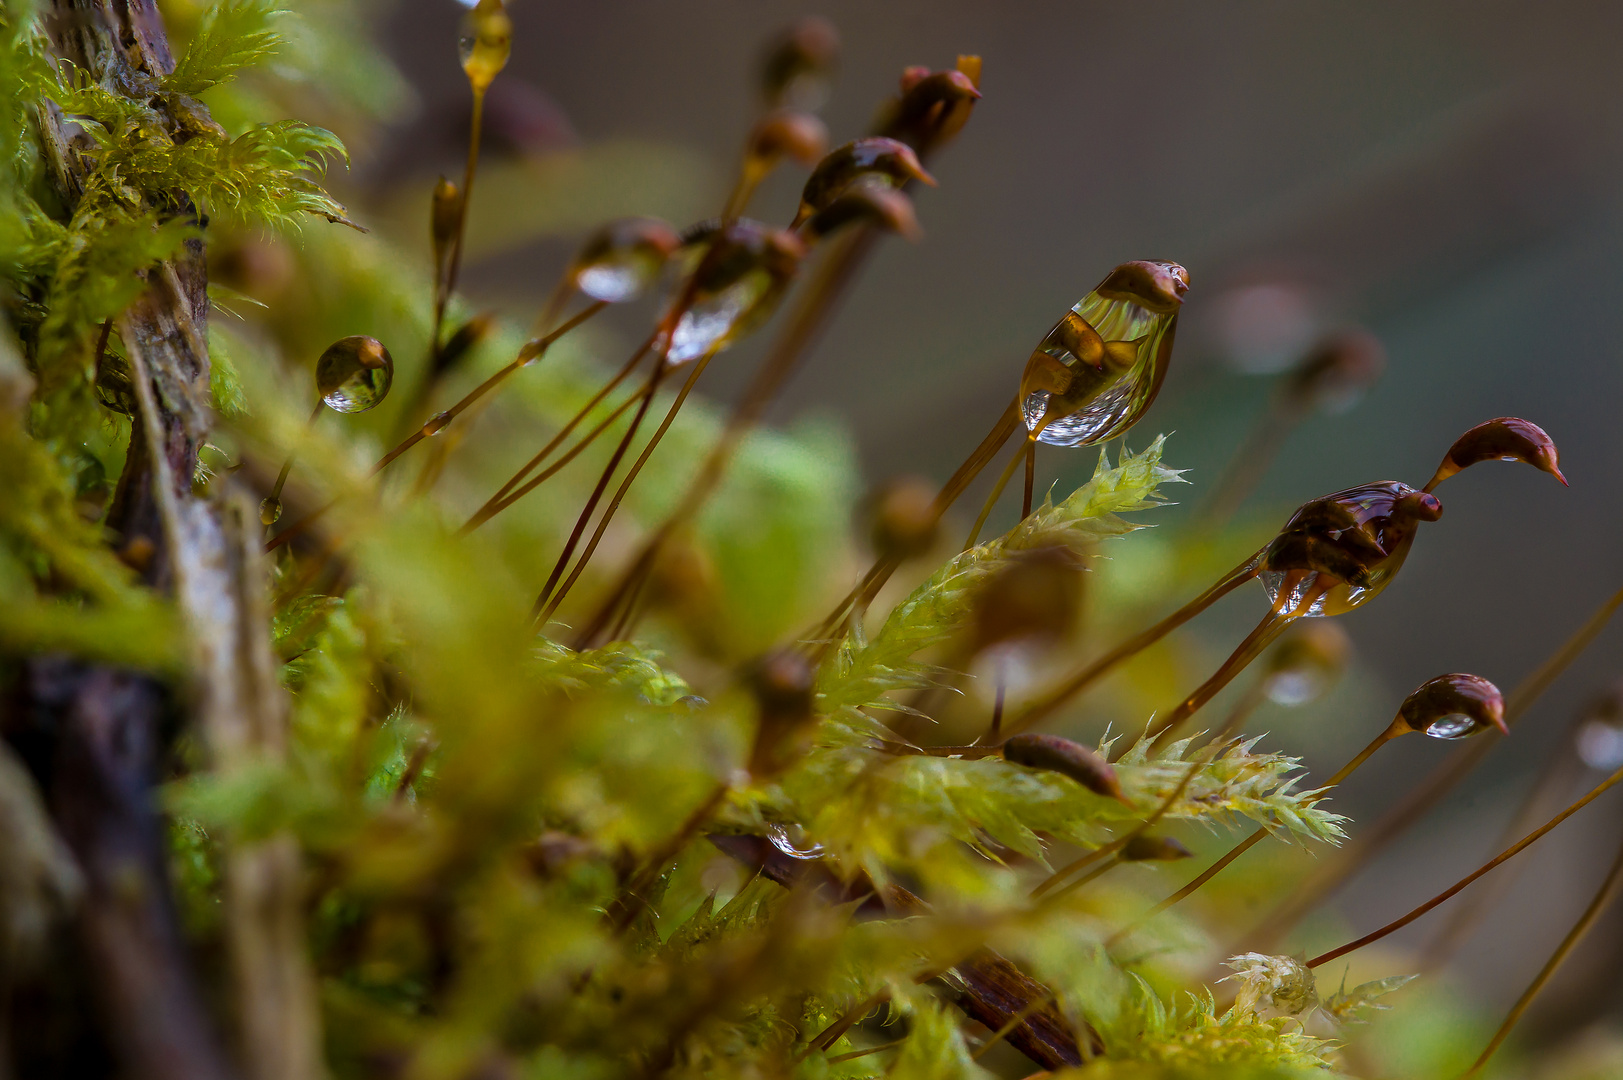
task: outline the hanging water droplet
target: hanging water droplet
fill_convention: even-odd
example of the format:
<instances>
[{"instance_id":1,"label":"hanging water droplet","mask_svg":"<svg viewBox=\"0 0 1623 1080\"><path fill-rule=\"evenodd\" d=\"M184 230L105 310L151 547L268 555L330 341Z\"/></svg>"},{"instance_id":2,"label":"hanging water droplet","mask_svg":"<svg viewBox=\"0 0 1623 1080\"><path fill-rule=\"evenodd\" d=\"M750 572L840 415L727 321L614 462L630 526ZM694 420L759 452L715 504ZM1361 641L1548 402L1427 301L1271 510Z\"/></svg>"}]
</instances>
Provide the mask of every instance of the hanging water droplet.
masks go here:
<instances>
[{"instance_id":1,"label":"hanging water droplet","mask_svg":"<svg viewBox=\"0 0 1623 1080\"><path fill-rule=\"evenodd\" d=\"M363 412L379 404L387 395L392 384L393 360L385 347L373 337L356 335L341 339L325 350L317 362L316 377L318 391L325 404L337 412L347 414Z\"/></svg>"},{"instance_id":2,"label":"hanging water droplet","mask_svg":"<svg viewBox=\"0 0 1623 1080\"><path fill-rule=\"evenodd\" d=\"M773 229L758 222L741 219L705 236L709 243L692 275L685 297L685 306L671 331L664 360L672 366L694 361L710 352L725 348L763 322L777 306L806 251L803 242L791 232Z\"/></svg>"},{"instance_id":3,"label":"hanging water droplet","mask_svg":"<svg viewBox=\"0 0 1623 1080\"><path fill-rule=\"evenodd\" d=\"M422 435L427 438L436 435L450 423L454 416L448 411L442 411L430 417L421 428Z\"/></svg>"},{"instance_id":4,"label":"hanging water droplet","mask_svg":"<svg viewBox=\"0 0 1623 1080\"><path fill-rule=\"evenodd\" d=\"M1394 723L1399 733L1416 730L1436 739L1452 740L1465 738L1494 727L1507 732L1503 718L1504 706L1500 692L1494 684L1478 676L1461 673L1450 673L1427 681L1406 698Z\"/></svg>"},{"instance_id":5,"label":"hanging water droplet","mask_svg":"<svg viewBox=\"0 0 1623 1080\"><path fill-rule=\"evenodd\" d=\"M1258 575L1277 612L1304 617L1340 615L1368 601L1385 588L1405 560L1420 522L1438 520L1443 507L1434 497L1395 480L1345 490L1310 501L1297 510L1262 554Z\"/></svg>"},{"instance_id":6,"label":"hanging water droplet","mask_svg":"<svg viewBox=\"0 0 1623 1080\"><path fill-rule=\"evenodd\" d=\"M1175 332L1177 314L1188 285L1188 273L1175 263L1124 263L1069 311L1043 339L1027 364L1021 387L1023 421L1039 441L1058 446L1086 445L1113 437L1129 429L1152 403L1165 376Z\"/></svg>"},{"instance_id":7,"label":"hanging water droplet","mask_svg":"<svg viewBox=\"0 0 1623 1080\"><path fill-rule=\"evenodd\" d=\"M574 288L594 299L609 303L620 303L635 299L657 280L667 261L680 245L680 237L670 225L656 218L634 217L609 223L587 240L576 257L572 272Z\"/></svg>"},{"instance_id":8,"label":"hanging water droplet","mask_svg":"<svg viewBox=\"0 0 1623 1080\"><path fill-rule=\"evenodd\" d=\"M506 65L511 51L512 25L501 0L481 0L466 17L458 41L459 58L471 85L476 92L483 92Z\"/></svg>"},{"instance_id":9,"label":"hanging water droplet","mask_svg":"<svg viewBox=\"0 0 1623 1080\"><path fill-rule=\"evenodd\" d=\"M1447 740L1464 738L1475 732L1480 726L1468 716L1456 713L1439 718L1426 727L1424 733L1430 737Z\"/></svg>"},{"instance_id":10,"label":"hanging water droplet","mask_svg":"<svg viewBox=\"0 0 1623 1080\"><path fill-rule=\"evenodd\" d=\"M271 526L278 521L282 513L282 505L280 500L276 498L265 498L260 505L260 519L263 526Z\"/></svg>"}]
</instances>

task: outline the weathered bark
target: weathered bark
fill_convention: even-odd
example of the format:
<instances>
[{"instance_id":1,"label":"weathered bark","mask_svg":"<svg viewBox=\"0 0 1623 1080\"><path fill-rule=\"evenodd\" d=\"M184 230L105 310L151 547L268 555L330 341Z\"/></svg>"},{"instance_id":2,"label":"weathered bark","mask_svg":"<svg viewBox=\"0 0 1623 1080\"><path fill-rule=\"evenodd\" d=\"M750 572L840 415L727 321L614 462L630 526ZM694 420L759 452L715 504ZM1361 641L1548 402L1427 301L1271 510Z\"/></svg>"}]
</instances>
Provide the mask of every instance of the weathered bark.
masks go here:
<instances>
[{"instance_id":1,"label":"weathered bark","mask_svg":"<svg viewBox=\"0 0 1623 1080\"><path fill-rule=\"evenodd\" d=\"M207 278L202 241L190 241L178 256L146 273L147 291L115 320L137 399L130 450L109 517L125 552L142 552L147 583L172 592L186 622L190 647L186 710L224 776L285 752L285 704L271 647L256 507L247 493L224 483L217 499L193 494L193 472L212 421L207 344ZM102 985L122 1069L137 1077L210 1078L234 1072L209 1027L167 896L160 822L150 803L152 754L159 748L162 690L144 678L88 667L55 687L62 725L54 754L72 767L53 779L52 805L90 882L81 919L84 951ZM225 935L233 973L231 1009L243 1071L256 1080L312 1080L321 1074L318 1020L301 919L299 851L290 837L242 846L225 837ZM161 105L157 81L174 66L154 0L53 0L46 22L53 50L111 89ZM72 208L83 188L84 164L63 140L46 136L63 203ZM207 121L203 107L188 99L162 108L178 141ZM180 193L154 194L159 209L182 214L195 212ZM138 899L119 892L125 865L142 867Z\"/></svg>"}]
</instances>

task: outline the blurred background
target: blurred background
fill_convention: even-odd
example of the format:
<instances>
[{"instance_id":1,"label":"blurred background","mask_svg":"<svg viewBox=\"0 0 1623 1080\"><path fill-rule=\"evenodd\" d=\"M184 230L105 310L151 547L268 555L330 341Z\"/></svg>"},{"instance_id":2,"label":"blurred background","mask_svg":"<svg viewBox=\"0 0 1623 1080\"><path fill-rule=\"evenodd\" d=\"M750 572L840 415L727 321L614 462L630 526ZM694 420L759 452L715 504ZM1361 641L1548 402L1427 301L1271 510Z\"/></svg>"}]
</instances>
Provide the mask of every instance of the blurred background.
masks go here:
<instances>
[{"instance_id":1,"label":"blurred background","mask_svg":"<svg viewBox=\"0 0 1623 1080\"><path fill-rule=\"evenodd\" d=\"M1266 706L1255 720L1323 776L1385 724L1408 689L1443 671L1474 671L1510 690L1623 583L1619 501L1623 240L1623 6L1592 2L1489 2L996 4L940 1L821 4L842 38L840 72L824 114L836 144L863 132L905 65L949 66L960 52L984 56L983 100L961 138L930 164L941 186L916 192L923 242L887 241L777 409L776 421L837 423L854 443L867 483L910 472L942 480L998 415L1034 345L1064 310L1121 260L1161 257L1184 263L1193 279L1170 374L1158 403L1128 439L1133 449L1170 432L1167 458L1192 484L1100 573L1172 574L1171 544L1205 543L1203 573L1166 587L1188 596L1249 553L1304 499L1379 478L1421 483L1459 432L1494 415L1527 416L1556 438L1570 490L1523 466L1483 465L1446 485L1444 519L1425 529L1397 585L1342 621L1357 656L1334 704L1303 720ZM809 9L763 0L558 4L513 0L514 60L492 90L486 163L473 206L466 288L474 303L524 317L538 308L587 224L622 213L653 213L683 224L714 214L731 185L742 136L758 113L757 68L764 44ZM1338 897L1319 934L1326 942L1385 923L1483 860L1544 762L1571 753L1573 717L1618 677L1623 627L1606 631L1469 782ZM435 174L459 175L466 136L466 84L454 52L461 9L451 0L404 0L372 14L407 81L386 136L356 150L348 195L369 221L426 254L426 200ZM1493 1011L1511 1002L1583 906L1612 855L1619 804L1608 798L1529 854L1515 889L1456 955L1453 984ZM1316 410L1296 429L1232 525L1203 535L1190 517L1267 407L1279 379L1323 334L1360 325L1386 350L1385 375L1349 408ZM1619 1008L1623 921L1613 918L1587 941L1525 1027L1531 1034L1563 1035ZM1416 738L1386 751L1335 799L1358 822L1375 817L1438 763L1450 747ZM1202 678L1264 609L1255 587L1239 591L1194 625L1174 681ZM724 401L738 392L771 335L769 329L712 369L703 390ZM1065 494L1092 473L1095 451L1042 449L1038 476ZM765 187L751 213L787 221L803 175L787 168ZM1442 924L1437 916L1390 940L1399 949L1421 948ZM1141 724L1144 715L1105 710L1076 724ZM642 334L646 315L615 313L627 342ZM1603 775L1576 769L1556 806ZM1189 680L1159 694L1162 708L1195 685Z\"/></svg>"}]
</instances>

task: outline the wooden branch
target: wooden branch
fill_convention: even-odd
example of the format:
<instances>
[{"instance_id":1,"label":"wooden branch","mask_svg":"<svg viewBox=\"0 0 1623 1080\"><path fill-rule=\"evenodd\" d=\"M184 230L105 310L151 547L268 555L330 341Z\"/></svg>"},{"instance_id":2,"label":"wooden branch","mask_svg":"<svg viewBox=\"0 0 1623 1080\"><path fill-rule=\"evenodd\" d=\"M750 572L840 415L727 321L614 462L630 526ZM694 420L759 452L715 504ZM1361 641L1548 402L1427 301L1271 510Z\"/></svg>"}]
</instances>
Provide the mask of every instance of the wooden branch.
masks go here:
<instances>
[{"instance_id":1,"label":"wooden branch","mask_svg":"<svg viewBox=\"0 0 1623 1080\"><path fill-rule=\"evenodd\" d=\"M191 240L178 257L147 272L147 290L114 321L129 362L138 405L125 467L109 517L127 552L134 543L153 553L143 572L149 584L172 592L187 624L190 652L188 699L215 769L226 776L285 754L286 707L269 641L269 618L256 509L247 493L226 483L217 502L192 493L198 451L213 421L209 383L207 274L202 240ZM235 1014L244 1069L255 1080L310 1080L322 1074L319 1021L302 924L300 853L291 836L240 846L225 838L225 936L232 963ZM103 85L149 101L174 63L154 0L54 0L46 21L54 53L84 68ZM162 1012L174 993L175 1022L195 1022L191 1044L207 1043L207 1019L184 1005L193 996L174 927L149 938L152 949L175 949L166 966L172 984L144 995L124 986L112 1002L122 1028L134 1006ZM83 188L83 164L60 139L45 139L69 207ZM158 1068L145 1058L124 1062L134 1075L222 1076L220 1054L197 1052L192 1071ZM155 746L157 732L148 711L134 710L114 721L132 730L131 737ZM172 106L171 134L180 137L207 112L190 98ZM83 774L86 781L144 785L148 777L107 772ZM123 800L87 801L112 815L134 814L134 790ZM196 213L183 196L164 194L159 209ZM97 822L97 828L157 827L146 818ZM93 672L86 684L103 689L112 672ZM164 896L166 875L158 874L150 885L156 897ZM166 901L148 912L159 922L168 915ZM92 888L89 909L101 898Z\"/></svg>"}]
</instances>

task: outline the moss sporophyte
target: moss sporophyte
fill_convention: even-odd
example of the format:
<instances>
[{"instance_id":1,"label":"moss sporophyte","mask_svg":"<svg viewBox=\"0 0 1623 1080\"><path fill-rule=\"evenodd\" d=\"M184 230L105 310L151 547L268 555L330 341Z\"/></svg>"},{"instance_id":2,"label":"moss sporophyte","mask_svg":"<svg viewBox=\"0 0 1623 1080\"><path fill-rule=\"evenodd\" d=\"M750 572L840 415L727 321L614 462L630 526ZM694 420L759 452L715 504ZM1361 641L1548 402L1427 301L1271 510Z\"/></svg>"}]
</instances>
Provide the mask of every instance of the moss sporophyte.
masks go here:
<instances>
[{"instance_id":1,"label":"moss sporophyte","mask_svg":"<svg viewBox=\"0 0 1623 1080\"><path fill-rule=\"evenodd\" d=\"M409 233L368 197L363 230L327 191L324 171L405 109L405 88L347 4L48 0L0 14L0 201L8 323L0 353L0 1055L0 1073L152 1077L976 1077L1079 1068L1078 1076L1179 1078L1374 1075L1398 1027L1359 1028L1381 1010L1425 1015L1400 952L1359 952L1372 977L1331 990L1325 966L1414 922L1531 847L1623 779L1614 702L1587 710L1490 860L1398 919L1335 948L1300 921L1478 764L1623 606L1617 593L1508 696L1477 674L1438 675L1397 703L1352 694L1359 663L1339 617L1392 590L1419 534L1440 534L1440 483L1483 460L1523 461L1565 483L1554 441L1529 420L1502 416L1461 435L1423 488L1382 480L1309 500L1283 522L1245 507L1287 434L1372 385L1385 355L1366 330L1332 332L1305 350L1188 526L1137 538L1183 477L1141 427L1165 384L1195 273L1163 258L1094 266L1057 322L990 367L999 389L948 478L894 477L861 505L873 561L865 572L846 531L855 486L847 452L826 433L761 425L883 243L923 238L935 187L956 183L949 147L981 125L982 60L904 68L867 130L835 133L818 114L838 71L839 35L820 18L791 25L764 51L745 131L702 221L547 219L573 239L522 312L472 306L462 272L488 255L481 214L523 242L541 237L503 191L562 208L547 171L508 157L510 110L545 13L479 0L438 50L457 81L454 180L439 177L426 139L397 179L412 190ZM1382 820L1358 824L1331 810L1330 792L1386 743L1416 733L1461 746ZM1322 715L1393 716L1342 769L1312 787L1267 727L1287 709ZM1212 675L1166 707L1202 654L1173 632L1255 578L1268 607ZM1615 898L1623 856L1478 1056L1449 1066L1476 1075ZM1101 446L1091 477L1037 498L1038 450ZM609 170L587 153L571 163L601 189L646 194L662 167ZM721 355L752 370L726 410L695 390ZM1317 851L1315 870L1252 860L1218 874L1268 836ZM944 538L970 490L985 502L961 551ZM1005 487L1024 466L1020 515L987 538ZM766 207L782 169L805 171L798 198ZM623 347L600 315L612 307L636 327ZM1157 622L1223 565L1236 567Z\"/></svg>"}]
</instances>

